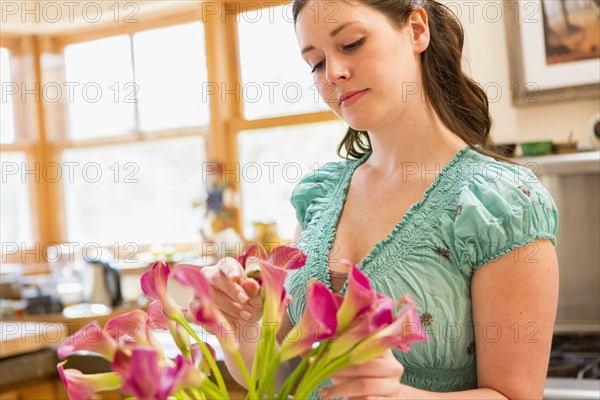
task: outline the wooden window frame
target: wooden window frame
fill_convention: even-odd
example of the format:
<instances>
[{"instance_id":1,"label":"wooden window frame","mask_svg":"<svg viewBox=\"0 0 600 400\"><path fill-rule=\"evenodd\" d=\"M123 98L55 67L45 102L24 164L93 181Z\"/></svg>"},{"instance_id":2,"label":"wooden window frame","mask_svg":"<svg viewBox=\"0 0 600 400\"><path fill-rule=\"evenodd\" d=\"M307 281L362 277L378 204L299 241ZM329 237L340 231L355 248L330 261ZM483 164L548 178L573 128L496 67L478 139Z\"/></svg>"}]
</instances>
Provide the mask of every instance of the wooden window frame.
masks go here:
<instances>
[{"instance_id":1,"label":"wooden window frame","mask_svg":"<svg viewBox=\"0 0 600 400\"><path fill-rule=\"evenodd\" d=\"M203 8L200 2L181 8L144 15L144 21L137 24L113 23L41 35L12 35L4 32L0 40L0 45L9 49L11 53L17 49L33 59L33 82L46 82L49 74L54 77L64 73L64 48L68 45L124 34L131 34L146 30L194 22L204 22L206 56L209 82L219 82L227 87L240 88L241 79L237 19L230 17L249 10L240 9L239 3L257 5L263 8L290 4L289 0L251 2L220 2L219 13L202 15ZM2 151L25 151L29 160L42 164L59 161L61 152L67 149L129 143L147 140L157 140L201 134L206 139L208 160L234 165L238 162L237 136L241 131L254 130L334 121L338 118L330 111L321 111L301 114L249 120L243 117L243 100L237 101L210 101L210 122L208 126L167 130L150 133L136 132L116 137L74 141L67 139L66 132L67 121L60 109L64 105L39 102L35 105L36 125L32 140L1 146ZM47 245L66 241L66 233L63 196L60 182L54 184L41 180L32 193L32 205L34 225L34 241L43 249ZM62 57L62 70L48 71L41 61L41 54ZM19 253L17 257L7 258L2 254L2 262L33 262ZM242 216L239 209L235 211L236 231L242 232ZM239 183L233 180L229 183L234 190L239 191ZM240 92L230 97L242 99ZM46 254L41 254L42 263Z\"/></svg>"}]
</instances>

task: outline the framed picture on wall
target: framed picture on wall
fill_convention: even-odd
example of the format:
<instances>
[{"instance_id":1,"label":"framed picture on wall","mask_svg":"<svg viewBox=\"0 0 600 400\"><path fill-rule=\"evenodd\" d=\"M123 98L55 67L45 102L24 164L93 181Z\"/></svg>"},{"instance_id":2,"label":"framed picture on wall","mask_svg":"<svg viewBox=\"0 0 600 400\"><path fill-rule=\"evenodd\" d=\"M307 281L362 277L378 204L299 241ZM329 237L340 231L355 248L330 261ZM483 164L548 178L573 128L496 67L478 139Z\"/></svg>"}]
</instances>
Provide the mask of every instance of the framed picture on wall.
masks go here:
<instances>
[{"instance_id":1,"label":"framed picture on wall","mask_svg":"<svg viewBox=\"0 0 600 400\"><path fill-rule=\"evenodd\" d=\"M514 105L538 104L542 102L563 100L600 95L600 0L519 0L505 2L505 19L507 23L507 34Z\"/></svg>"}]
</instances>

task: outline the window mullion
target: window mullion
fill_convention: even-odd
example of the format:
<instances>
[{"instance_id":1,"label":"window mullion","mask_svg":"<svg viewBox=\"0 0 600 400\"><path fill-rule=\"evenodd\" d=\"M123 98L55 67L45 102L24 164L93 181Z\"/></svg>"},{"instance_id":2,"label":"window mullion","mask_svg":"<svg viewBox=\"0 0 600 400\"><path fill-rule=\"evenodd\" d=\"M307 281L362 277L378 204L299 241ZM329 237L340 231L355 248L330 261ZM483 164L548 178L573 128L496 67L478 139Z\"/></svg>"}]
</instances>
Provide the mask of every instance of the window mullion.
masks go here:
<instances>
[{"instance_id":1,"label":"window mullion","mask_svg":"<svg viewBox=\"0 0 600 400\"><path fill-rule=\"evenodd\" d=\"M134 90L134 118L135 134L139 139L143 139L143 134L140 129L139 108L138 109L139 100L137 94L137 90ZM137 87L136 73L135 66L135 60L134 49L133 34L128 35L130 42L130 51L132 71L133 83L136 89Z\"/></svg>"}]
</instances>

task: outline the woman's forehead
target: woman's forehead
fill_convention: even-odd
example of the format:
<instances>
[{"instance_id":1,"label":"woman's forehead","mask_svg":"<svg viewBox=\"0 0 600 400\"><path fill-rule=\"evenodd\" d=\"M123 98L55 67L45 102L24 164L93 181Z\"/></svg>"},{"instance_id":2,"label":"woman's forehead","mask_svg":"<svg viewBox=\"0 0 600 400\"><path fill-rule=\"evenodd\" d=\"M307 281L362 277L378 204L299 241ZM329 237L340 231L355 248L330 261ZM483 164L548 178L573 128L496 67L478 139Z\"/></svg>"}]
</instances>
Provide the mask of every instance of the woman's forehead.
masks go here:
<instances>
[{"instance_id":1,"label":"woman's forehead","mask_svg":"<svg viewBox=\"0 0 600 400\"><path fill-rule=\"evenodd\" d=\"M301 45L304 45L303 40L309 40L309 37L319 36L334 37L342 30L349 26L359 27L371 25L375 19L381 19L383 16L376 11L357 2L318 0L313 0L305 5L303 9L301 10L295 25L295 31Z\"/></svg>"}]
</instances>

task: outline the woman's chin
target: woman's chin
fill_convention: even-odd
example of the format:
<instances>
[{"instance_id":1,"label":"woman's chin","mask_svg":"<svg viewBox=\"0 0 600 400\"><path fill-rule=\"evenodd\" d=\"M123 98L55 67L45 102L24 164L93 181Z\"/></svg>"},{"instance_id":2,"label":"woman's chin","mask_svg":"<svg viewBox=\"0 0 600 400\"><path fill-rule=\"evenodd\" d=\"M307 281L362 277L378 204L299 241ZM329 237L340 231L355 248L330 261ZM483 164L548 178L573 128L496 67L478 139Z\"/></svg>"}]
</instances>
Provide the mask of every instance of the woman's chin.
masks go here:
<instances>
[{"instance_id":1,"label":"woman's chin","mask_svg":"<svg viewBox=\"0 0 600 400\"><path fill-rule=\"evenodd\" d=\"M343 119L351 128L357 131L369 131L372 126L372 124L365 121L360 120L356 119Z\"/></svg>"},{"instance_id":2,"label":"woman's chin","mask_svg":"<svg viewBox=\"0 0 600 400\"><path fill-rule=\"evenodd\" d=\"M354 115L349 115L349 113L344 113L341 109L337 108L330 107L330 109L337 117L343 121L353 129L359 131L368 131L372 125L372 121L366 121L364 117L364 112L362 116Z\"/></svg>"}]
</instances>

